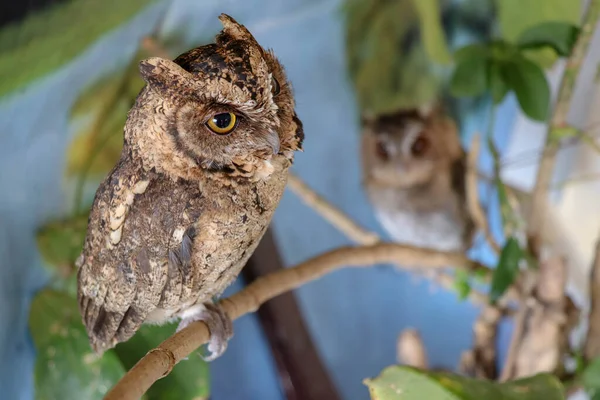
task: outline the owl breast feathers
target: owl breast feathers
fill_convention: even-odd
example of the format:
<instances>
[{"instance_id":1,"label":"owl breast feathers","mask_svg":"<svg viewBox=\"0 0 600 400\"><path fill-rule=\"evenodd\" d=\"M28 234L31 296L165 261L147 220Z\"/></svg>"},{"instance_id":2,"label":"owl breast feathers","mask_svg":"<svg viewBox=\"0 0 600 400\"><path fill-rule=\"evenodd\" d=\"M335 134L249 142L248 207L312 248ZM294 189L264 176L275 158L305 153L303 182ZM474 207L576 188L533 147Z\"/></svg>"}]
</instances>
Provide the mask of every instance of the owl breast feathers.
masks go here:
<instances>
[{"instance_id":1,"label":"owl breast feathers","mask_svg":"<svg viewBox=\"0 0 600 400\"><path fill-rule=\"evenodd\" d=\"M78 297L81 313L93 348L99 353L129 339L144 322L161 323L181 316L185 311L218 295L235 279L265 232L282 195L295 151L301 149L303 138L302 125L296 114L290 85L280 64L273 54L260 46L247 29L228 16L220 15L224 28L217 36L215 43L194 49L173 60L151 58L140 62L140 70L146 84L129 113L124 133L124 145L120 160L98 188L91 211L84 249L78 261Z\"/></svg>"}]
</instances>

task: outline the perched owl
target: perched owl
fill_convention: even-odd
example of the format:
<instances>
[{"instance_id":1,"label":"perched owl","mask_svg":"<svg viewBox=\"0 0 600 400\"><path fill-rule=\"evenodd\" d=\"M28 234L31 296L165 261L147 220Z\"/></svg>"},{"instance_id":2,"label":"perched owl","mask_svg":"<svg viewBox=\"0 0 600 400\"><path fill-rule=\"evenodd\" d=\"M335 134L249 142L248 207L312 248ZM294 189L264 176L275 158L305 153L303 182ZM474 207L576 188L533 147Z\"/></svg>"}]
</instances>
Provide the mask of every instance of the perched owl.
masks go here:
<instances>
[{"instance_id":1,"label":"perched owl","mask_svg":"<svg viewBox=\"0 0 600 400\"><path fill-rule=\"evenodd\" d=\"M231 321L221 309L211 302L235 279L262 237L281 198L295 150L301 150L304 135L301 122L296 115L291 88L281 65L272 52L262 48L246 28L227 15L219 16L224 28L216 37L215 43L194 49L173 60L151 58L140 62L140 72L146 83L129 113L124 132L124 145L120 160L97 190L89 218L89 224L83 252L78 261L78 298L80 310L93 349L100 353L132 337L142 323L160 323L181 318L179 330L194 321L204 320L212 331L208 348L213 360L223 352L231 335Z\"/></svg>"},{"instance_id":2,"label":"perched owl","mask_svg":"<svg viewBox=\"0 0 600 400\"><path fill-rule=\"evenodd\" d=\"M465 154L460 144L455 124L437 106L426 109L406 110L387 115L363 119L362 152L363 182L379 221L394 241L411 245L447 251L464 251L470 246L474 228L466 207L465 192Z\"/></svg>"}]
</instances>

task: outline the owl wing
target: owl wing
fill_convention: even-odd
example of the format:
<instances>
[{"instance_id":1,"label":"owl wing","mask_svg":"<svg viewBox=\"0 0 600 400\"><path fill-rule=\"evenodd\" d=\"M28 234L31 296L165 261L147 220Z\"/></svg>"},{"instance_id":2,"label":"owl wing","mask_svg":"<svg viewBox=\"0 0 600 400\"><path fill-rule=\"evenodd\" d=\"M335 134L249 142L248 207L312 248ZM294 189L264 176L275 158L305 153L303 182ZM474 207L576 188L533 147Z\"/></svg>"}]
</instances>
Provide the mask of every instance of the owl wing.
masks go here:
<instances>
[{"instance_id":1,"label":"owl wing","mask_svg":"<svg viewBox=\"0 0 600 400\"><path fill-rule=\"evenodd\" d=\"M96 352L101 353L119 342L129 339L144 321L149 311L154 308L160 299L160 290L157 295L148 295L157 291L162 279L166 277L166 260L162 260L145 247L133 245L131 241L136 239L125 240L122 236L127 215L135 202L151 183L152 179L128 157L123 157L97 190L88 223L88 230L83 252L78 263L78 298L80 310L92 346Z\"/></svg>"}]
</instances>

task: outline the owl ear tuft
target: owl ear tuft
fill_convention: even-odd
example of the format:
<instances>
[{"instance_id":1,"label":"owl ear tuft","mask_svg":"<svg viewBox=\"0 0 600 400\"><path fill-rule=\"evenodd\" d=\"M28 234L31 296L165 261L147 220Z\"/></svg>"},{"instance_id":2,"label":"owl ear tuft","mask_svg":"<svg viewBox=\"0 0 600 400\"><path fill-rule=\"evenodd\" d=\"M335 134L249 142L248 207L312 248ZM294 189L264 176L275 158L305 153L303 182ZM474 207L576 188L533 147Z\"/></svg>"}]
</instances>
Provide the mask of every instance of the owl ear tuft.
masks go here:
<instances>
[{"instance_id":1,"label":"owl ear tuft","mask_svg":"<svg viewBox=\"0 0 600 400\"><path fill-rule=\"evenodd\" d=\"M194 77L180 66L174 62L170 60L157 57L153 57L140 61L139 68L142 77L149 87L155 91L164 98L169 98L173 99L181 97L183 95L191 95L195 92Z\"/></svg>"}]
</instances>

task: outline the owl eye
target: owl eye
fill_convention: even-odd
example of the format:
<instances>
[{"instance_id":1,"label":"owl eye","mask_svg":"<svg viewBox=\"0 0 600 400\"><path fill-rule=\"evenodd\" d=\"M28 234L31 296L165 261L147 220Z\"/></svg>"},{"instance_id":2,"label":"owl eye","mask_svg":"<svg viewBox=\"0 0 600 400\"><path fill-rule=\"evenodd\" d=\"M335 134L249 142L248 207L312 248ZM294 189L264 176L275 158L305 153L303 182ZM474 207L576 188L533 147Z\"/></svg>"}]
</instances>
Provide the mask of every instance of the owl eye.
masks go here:
<instances>
[{"instance_id":1,"label":"owl eye","mask_svg":"<svg viewBox=\"0 0 600 400\"><path fill-rule=\"evenodd\" d=\"M416 157L418 157L423 156L428 149L430 144L428 139L422 136L419 136L413 143L411 147L411 154Z\"/></svg>"},{"instance_id":2,"label":"owl eye","mask_svg":"<svg viewBox=\"0 0 600 400\"><path fill-rule=\"evenodd\" d=\"M277 80L273 77L272 80L272 91L273 95L278 95L280 92L280 86Z\"/></svg>"},{"instance_id":3,"label":"owl eye","mask_svg":"<svg viewBox=\"0 0 600 400\"><path fill-rule=\"evenodd\" d=\"M376 154L384 161L388 161L390 157L390 154L386 145L383 141L379 140L378 140L376 144Z\"/></svg>"},{"instance_id":4,"label":"owl eye","mask_svg":"<svg viewBox=\"0 0 600 400\"><path fill-rule=\"evenodd\" d=\"M232 132L235 128L237 124L237 119L236 115L230 112L216 114L206 123L207 127L213 132L219 135L226 135Z\"/></svg>"}]
</instances>

